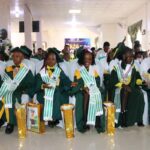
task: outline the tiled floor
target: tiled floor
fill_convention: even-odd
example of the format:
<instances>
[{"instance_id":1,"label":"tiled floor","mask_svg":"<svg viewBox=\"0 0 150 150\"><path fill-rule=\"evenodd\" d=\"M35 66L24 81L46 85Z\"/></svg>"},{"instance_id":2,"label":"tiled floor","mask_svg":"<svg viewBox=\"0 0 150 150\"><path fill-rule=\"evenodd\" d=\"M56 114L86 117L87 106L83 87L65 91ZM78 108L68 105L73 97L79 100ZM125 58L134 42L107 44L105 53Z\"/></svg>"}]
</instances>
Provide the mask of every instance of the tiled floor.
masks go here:
<instances>
[{"instance_id":1,"label":"tiled floor","mask_svg":"<svg viewBox=\"0 0 150 150\"><path fill-rule=\"evenodd\" d=\"M19 140L18 137L17 133L17 129L15 129L15 132L11 135L5 135L4 130L4 128L0 129L0 150L150 150L150 127L139 128L135 126L135 127L128 128L124 129L117 129L116 132L115 136L108 136L106 133L102 134L97 134L97 132L93 129L92 129L88 132L84 134L82 134L76 131L74 136L76 137L71 140L66 139L65 134L63 129L57 128L51 129L47 127L47 131L46 133L41 135L36 133L28 132L27 137L27 138L23 140Z\"/></svg>"}]
</instances>

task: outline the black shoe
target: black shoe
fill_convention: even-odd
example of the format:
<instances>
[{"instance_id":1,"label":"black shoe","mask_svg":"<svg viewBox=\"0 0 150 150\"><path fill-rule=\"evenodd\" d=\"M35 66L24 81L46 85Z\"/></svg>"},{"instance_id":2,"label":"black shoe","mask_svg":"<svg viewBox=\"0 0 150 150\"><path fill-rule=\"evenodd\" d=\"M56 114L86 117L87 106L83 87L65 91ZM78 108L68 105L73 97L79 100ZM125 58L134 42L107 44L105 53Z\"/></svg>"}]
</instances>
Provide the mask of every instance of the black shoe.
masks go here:
<instances>
[{"instance_id":1,"label":"black shoe","mask_svg":"<svg viewBox=\"0 0 150 150\"><path fill-rule=\"evenodd\" d=\"M10 124L7 124L7 126L5 132L7 134L11 134L14 130L14 125Z\"/></svg>"},{"instance_id":2,"label":"black shoe","mask_svg":"<svg viewBox=\"0 0 150 150\"><path fill-rule=\"evenodd\" d=\"M0 129L4 124L5 122L1 119L0 120Z\"/></svg>"},{"instance_id":3,"label":"black shoe","mask_svg":"<svg viewBox=\"0 0 150 150\"><path fill-rule=\"evenodd\" d=\"M120 124L119 123L115 123L115 128L121 127L120 126Z\"/></svg>"},{"instance_id":4,"label":"black shoe","mask_svg":"<svg viewBox=\"0 0 150 150\"><path fill-rule=\"evenodd\" d=\"M98 134L99 133L104 133L105 131L105 129L103 128L96 128Z\"/></svg>"},{"instance_id":5,"label":"black shoe","mask_svg":"<svg viewBox=\"0 0 150 150\"><path fill-rule=\"evenodd\" d=\"M121 114L122 120L121 127L127 127L126 118L126 112L125 112Z\"/></svg>"},{"instance_id":6,"label":"black shoe","mask_svg":"<svg viewBox=\"0 0 150 150\"><path fill-rule=\"evenodd\" d=\"M85 133L87 130L83 128L84 129L79 129L77 130L81 133Z\"/></svg>"},{"instance_id":7,"label":"black shoe","mask_svg":"<svg viewBox=\"0 0 150 150\"><path fill-rule=\"evenodd\" d=\"M90 126L89 125L85 125L83 128L87 131L90 130Z\"/></svg>"},{"instance_id":8,"label":"black shoe","mask_svg":"<svg viewBox=\"0 0 150 150\"><path fill-rule=\"evenodd\" d=\"M48 121L48 126L52 128L54 128L58 123L59 125L59 121L57 120L55 121Z\"/></svg>"},{"instance_id":9,"label":"black shoe","mask_svg":"<svg viewBox=\"0 0 150 150\"><path fill-rule=\"evenodd\" d=\"M139 122L138 125L140 127L144 127L144 124L141 122Z\"/></svg>"}]
</instances>

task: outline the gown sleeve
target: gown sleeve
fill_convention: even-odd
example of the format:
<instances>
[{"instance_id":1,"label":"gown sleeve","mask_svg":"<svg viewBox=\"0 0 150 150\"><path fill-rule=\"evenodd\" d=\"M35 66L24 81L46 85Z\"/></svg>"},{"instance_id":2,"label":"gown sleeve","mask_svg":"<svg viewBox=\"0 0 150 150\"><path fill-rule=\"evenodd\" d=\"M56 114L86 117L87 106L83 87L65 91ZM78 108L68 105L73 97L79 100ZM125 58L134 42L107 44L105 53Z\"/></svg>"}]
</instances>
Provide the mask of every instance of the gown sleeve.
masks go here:
<instances>
[{"instance_id":1,"label":"gown sleeve","mask_svg":"<svg viewBox=\"0 0 150 150\"><path fill-rule=\"evenodd\" d=\"M77 84L77 86L71 88L71 93L70 91L71 95L73 95L79 92L83 92L82 91L84 87L84 82L80 75L79 71L76 70L75 73L74 78L74 82L78 83Z\"/></svg>"},{"instance_id":2,"label":"gown sleeve","mask_svg":"<svg viewBox=\"0 0 150 150\"><path fill-rule=\"evenodd\" d=\"M113 69L110 76L110 84L111 88L118 88L116 87L121 88L122 86L123 85L119 82L118 78L117 73L115 70L116 69Z\"/></svg>"},{"instance_id":3,"label":"gown sleeve","mask_svg":"<svg viewBox=\"0 0 150 150\"><path fill-rule=\"evenodd\" d=\"M35 79L31 71L30 70L27 76L26 83L26 88L25 93L27 93L32 99L34 95L34 87Z\"/></svg>"},{"instance_id":4,"label":"gown sleeve","mask_svg":"<svg viewBox=\"0 0 150 150\"><path fill-rule=\"evenodd\" d=\"M68 92L69 89L70 91L71 83L71 79L70 81L69 77L67 77L63 71L61 71L60 76L60 84L59 84L61 92Z\"/></svg>"},{"instance_id":5,"label":"gown sleeve","mask_svg":"<svg viewBox=\"0 0 150 150\"><path fill-rule=\"evenodd\" d=\"M43 82L41 77L39 73L35 76L35 93L37 93L43 91L41 87L42 87Z\"/></svg>"}]
</instances>

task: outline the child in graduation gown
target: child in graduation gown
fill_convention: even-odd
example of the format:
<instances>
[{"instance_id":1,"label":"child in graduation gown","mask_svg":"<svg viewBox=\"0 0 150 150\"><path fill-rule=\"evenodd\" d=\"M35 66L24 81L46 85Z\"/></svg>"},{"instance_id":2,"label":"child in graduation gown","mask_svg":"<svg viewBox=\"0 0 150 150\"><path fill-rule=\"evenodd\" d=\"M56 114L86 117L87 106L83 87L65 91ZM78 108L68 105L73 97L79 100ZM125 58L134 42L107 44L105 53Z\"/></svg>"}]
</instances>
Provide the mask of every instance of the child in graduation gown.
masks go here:
<instances>
[{"instance_id":1,"label":"child in graduation gown","mask_svg":"<svg viewBox=\"0 0 150 150\"><path fill-rule=\"evenodd\" d=\"M116 118L116 123L118 123L117 126L121 126L124 127L135 125L133 124L138 123L138 126L143 126L143 121L144 103L144 99L143 94L141 91L140 87L143 83L140 74L136 69L134 65L133 58L133 54L132 50L126 48L126 50L123 55L123 60L117 63L111 73L111 80L110 78L111 83L111 87L113 92L112 97L114 102L116 106L116 114L118 114Z\"/></svg>"},{"instance_id":2,"label":"child in graduation gown","mask_svg":"<svg viewBox=\"0 0 150 150\"><path fill-rule=\"evenodd\" d=\"M61 106L69 101L69 96L70 95L66 94L70 88L71 84L71 82L68 77L67 77L59 66L58 63L60 62L60 58L58 53L54 50L56 49L49 48L51 49L48 49L48 53L46 55L43 66L40 72L37 74L36 79L36 87L37 99L39 103L43 105L43 108L41 116L41 120L48 121L49 126L52 127L53 127L59 123L59 119L60 121L62 119L61 114L60 106L61 108Z\"/></svg>"},{"instance_id":3,"label":"child in graduation gown","mask_svg":"<svg viewBox=\"0 0 150 150\"><path fill-rule=\"evenodd\" d=\"M80 66L75 72L74 79L74 84L72 84L72 87L71 94L75 95L76 99L75 113L76 119L76 123L78 131L83 133L88 130L89 130L90 126L88 125L94 125L96 128L98 133L103 132L104 132L104 114L102 102L102 98L100 90L100 77L97 70L98 70L96 65L95 64L94 54L89 50L83 50L80 55L78 62Z\"/></svg>"},{"instance_id":4,"label":"child in graduation gown","mask_svg":"<svg viewBox=\"0 0 150 150\"><path fill-rule=\"evenodd\" d=\"M15 106L16 102L22 103L21 102L21 97L23 93L29 94L30 96L31 97L32 97L32 93L34 82L34 78L31 72L28 68L27 66L26 66L22 63L24 58L25 51L22 50L17 47L18 48L14 48L11 52L14 54L12 56L14 65L6 67L4 77L1 85L0 92L0 97L2 97L2 101L0 104L0 108L1 114L0 123L1 127L7 120L7 126L5 132L7 134L8 134L12 133L14 129L14 125L16 124L15 111Z\"/></svg>"}]
</instances>

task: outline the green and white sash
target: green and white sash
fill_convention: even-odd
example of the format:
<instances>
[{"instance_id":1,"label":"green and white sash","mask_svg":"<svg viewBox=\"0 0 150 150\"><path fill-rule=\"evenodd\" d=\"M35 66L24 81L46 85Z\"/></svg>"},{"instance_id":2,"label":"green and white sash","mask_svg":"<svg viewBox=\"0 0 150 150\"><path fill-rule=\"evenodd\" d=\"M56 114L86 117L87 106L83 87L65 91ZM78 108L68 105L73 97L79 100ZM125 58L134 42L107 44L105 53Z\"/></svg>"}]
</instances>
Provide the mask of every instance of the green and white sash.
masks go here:
<instances>
[{"instance_id":1,"label":"green and white sash","mask_svg":"<svg viewBox=\"0 0 150 150\"><path fill-rule=\"evenodd\" d=\"M94 72L92 75L92 73L90 74L84 66L82 67L81 67L80 71L82 79L83 79L84 83L89 89L90 98L89 103L88 111L87 124L90 125L95 125L96 117L97 116L99 116L103 114L102 101L101 93L100 92L97 86L96 81L94 76ZM92 68L92 66L90 66L90 71Z\"/></svg>"},{"instance_id":2,"label":"green and white sash","mask_svg":"<svg viewBox=\"0 0 150 150\"><path fill-rule=\"evenodd\" d=\"M27 74L29 70L26 66L22 66L24 67L21 67L19 71L13 80L5 73L3 80L4 81L0 89L0 97L4 97L5 103L5 108L12 108L12 99L13 93L17 88L21 82Z\"/></svg>"},{"instance_id":3,"label":"green and white sash","mask_svg":"<svg viewBox=\"0 0 150 150\"><path fill-rule=\"evenodd\" d=\"M41 79L42 77L43 82L50 85L52 87L48 89L47 87L44 91L45 95L44 96L45 101L44 104L44 109L43 118L45 121L54 120L52 119L53 111L53 106L54 94L58 79L60 75L61 69L57 66L55 66L55 69L51 77L49 77L48 73L45 69L45 68L40 71Z\"/></svg>"},{"instance_id":4,"label":"green and white sash","mask_svg":"<svg viewBox=\"0 0 150 150\"><path fill-rule=\"evenodd\" d=\"M118 62L116 66L115 65L115 70L117 73L117 77L118 75L119 82L123 82L124 81L130 76L131 76L133 66L132 65L126 69L124 71L121 66L121 62ZM121 111L121 94L120 96L121 89L119 88L118 87L115 91L114 103L116 108L116 117L115 122L118 123L119 115Z\"/></svg>"},{"instance_id":5,"label":"green and white sash","mask_svg":"<svg viewBox=\"0 0 150 150\"><path fill-rule=\"evenodd\" d=\"M125 70L123 70L121 66L121 62L118 62L116 66L115 65L115 70L116 70L119 81L122 82L126 80L130 75L131 77L132 69L134 65L130 65L128 68L127 66Z\"/></svg>"}]
</instances>

